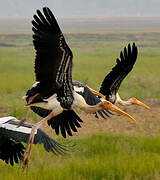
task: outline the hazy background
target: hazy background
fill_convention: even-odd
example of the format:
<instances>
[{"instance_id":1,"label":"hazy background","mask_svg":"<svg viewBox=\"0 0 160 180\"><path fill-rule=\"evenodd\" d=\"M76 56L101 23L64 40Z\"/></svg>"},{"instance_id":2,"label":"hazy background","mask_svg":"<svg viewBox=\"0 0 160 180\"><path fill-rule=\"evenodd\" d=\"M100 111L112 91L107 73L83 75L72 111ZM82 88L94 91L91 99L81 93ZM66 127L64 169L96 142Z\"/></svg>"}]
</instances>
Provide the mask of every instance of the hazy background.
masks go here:
<instances>
[{"instance_id":1,"label":"hazy background","mask_svg":"<svg viewBox=\"0 0 160 180\"><path fill-rule=\"evenodd\" d=\"M60 135L57 137L52 129L45 125L43 128L50 136L68 146L67 139L75 144L74 149L69 150L65 156L54 156L53 154L45 152L42 145L33 146L30 164L28 171L23 172L20 165L13 167L6 164L0 159L0 180L51 180L99 180L103 179L112 180L160 180L160 87L160 13L160 0L50 0L46 1L38 0L0 0L0 117L11 115L19 119L23 118L26 110L25 106L26 102L22 98L35 81L34 66L35 52L32 41L31 21L37 9L42 10L42 7L47 6L52 10L65 36L66 41L73 52L74 59L73 78L85 83L94 89L99 90L102 81L115 65L120 53L124 47L131 43L135 42L138 47L138 59L132 71L123 82L119 90L122 99L126 100L131 97L135 97L151 107L151 112L139 106L121 107L125 111L130 114L137 120L136 124L121 116L112 116L106 119L96 118L94 116L78 112L84 122L72 138L62 139ZM30 112L28 122L37 122L42 119L34 113Z\"/></svg>"},{"instance_id":2,"label":"hazy background","mask_svg":"<svg viewBox=\"0 0 160 180\"><path fill-rule=\"evenodd\" d=\"M35 9L40 8L43 6L49 6L57 16L62 17L94 17L115 16L160 16L160 0L120 0L122 1L116 0L42 0L4 0L6 1L1 0L0 9L0 17L9 17L13 18L16 17L20 18L21 17L25 17L30 18L35 11Z\"/></svg>"},{"instance_id":3,"label":"hazy background","mask_svg":"<svg viewBox=\"0 0 160 180\"><path fill-rule=\"evenodd\" d=\"M145 29L145 31L160 31L160 0L124 0L120 1L116 0L43 0L7 0L3 1L1 0L0 11L0 32L7 32L11 30L13 32L31 32L31 21L34 13L35 14L37 9L42 10L42 7L47 6L51 9L63 30L63 32L103 32L117 30L127 31L132 31L136 30L141 31Z\"/></svg>"}]
</instances>

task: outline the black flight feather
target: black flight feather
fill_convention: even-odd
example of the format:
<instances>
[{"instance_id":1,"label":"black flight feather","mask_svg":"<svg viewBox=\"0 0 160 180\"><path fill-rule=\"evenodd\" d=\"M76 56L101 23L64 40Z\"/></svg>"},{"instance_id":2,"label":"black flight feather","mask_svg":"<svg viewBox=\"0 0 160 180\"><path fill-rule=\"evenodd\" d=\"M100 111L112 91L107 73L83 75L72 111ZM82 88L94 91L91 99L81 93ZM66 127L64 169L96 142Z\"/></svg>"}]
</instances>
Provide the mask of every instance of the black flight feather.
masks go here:
<instances>
[{"instance_id":1,"label":"black flight feather","mask_svg":"<svg viewBox=\"0 0 160 180\"><path fill-rule=\"evenodd\" d=\"M1 124L0 131L0 158L8 164L9 162L13 167L14 163L19 163L19 162L21 159L25 149L22 143L21 142L27 143L29 138L31 129L33 126L33 124L29 123L24 123L23 125L18 128L17 127L20 121L16 119L13 117L10 118L10 119L5 122ZM67 146L65 146L57 142L51 138L45 133L40 129L38 129L34 139L33 144L43 144L44 147L47 152L52 152L56 154L58 153L62 154L63 153L64 154L67 149Z\"/></svg>"},{"instance_id":2,"label":"black flight feather","mask_svg":"<svg viewBox=\"0 0 160 180\"><path fill-rule=\"evenodd\" d=\"M25 148L22 143L14 141L14 140L8 138L1 134L0 133L1 138L0 139L1 139L0 148L0 159L1 159L8 164L9 162L13 167L14 163L19 163L22 158L24 151ZM2 141L3 139L3 143Z\"/></svg>"},{"instance_id":3,"label":"black flight feather","mask_svg":"<svg viewBox=\"0 0 160 180\"><path fill-rule=\"evenodd\" d=\"M125 47L123 53L121 50L120 55L120 59L118 59L117 58L115 67L113 67L112 71L105 77L101 85L99 92L106 96L106 99L109 100L111 100L108 98L116 94L123 80L128 74L132 69L136 61L138 53L137 47L134 42L131 49L131 44L128 44L128 48Z\"/></svg>"},{"instance_id":4,"label":"black flight feather","mask_svg":"<svg viewBox=\"0 0 160 180\"><path fill-rule=\"evenodd\" d=\"M68 66L72 64L72 57L73 57L72 53L70 49L65 41L64 37L56 20L50 9L44 6L43 11L43 15L38 9L37 11L37 15L33 16L34 20L32 22L33 27L32 29L34 33L33 36L33 43L36 51L35 66L36 81L40 81L41 87L41 91L45 91L49 89L53 93L62 86L64 78L64 76L67 70Z\"/></svg>"}]
</instances>

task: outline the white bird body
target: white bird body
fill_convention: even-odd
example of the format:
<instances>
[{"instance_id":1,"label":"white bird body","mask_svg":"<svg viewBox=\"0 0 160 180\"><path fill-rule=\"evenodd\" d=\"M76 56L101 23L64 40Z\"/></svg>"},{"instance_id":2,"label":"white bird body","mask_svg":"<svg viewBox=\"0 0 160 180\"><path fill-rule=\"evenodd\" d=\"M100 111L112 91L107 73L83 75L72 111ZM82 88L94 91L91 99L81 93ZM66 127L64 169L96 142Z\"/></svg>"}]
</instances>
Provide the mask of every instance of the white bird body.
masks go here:
<instances>
[{"instance_id":1,"label":"white bird body","mask_svg":"<svg viewBox=\"0 0 160 180\"><path fill-rule=\"evenodd\" d=\"M105 104L106 100L103 101L95 105L91 105L93 106L87 104L84 98L79 94L74 91L73 90L73 95L74 99L73 103L71 107L71 109L80 109L87 113L93 113L97 111L101 110L106 107ZM41 108L49 110L52 110L53 115L55 116L63 112L63 110L67 110L68 109L62 108L63 107L59 104L61 103L57 100L57 97L55 93L54 95L53 95L47 99L44 99L44 102L40 102L28 105L29 106L41 107Z\"/></svg>"},{"instance_id":2,"label":"white bird body","mask_svg":"<svg viewBox=\"0 0 160 180\"><path fill-rule=\"evenodd\" d=\"M73 86L75 91L78 92L82 92L83 94L84 90L84 87L81 87Z\"/></svg>"},{"instance_id":3,"label":"white bird body","mask_svg":"<svg viewBox=\"0 0 160 180\"><path fill-rule=\"evenodd\" d=\"M105 107L105 103L103 102L97 103L99 104L93 105L91 106L87 104L83 97L74 91L73 93L74 97L74 100L72 106L73 110L75 108L79 108L85 112L88 113L93 113L99 110L102 110L103 107Z\"/></svg>"}]
</instances>

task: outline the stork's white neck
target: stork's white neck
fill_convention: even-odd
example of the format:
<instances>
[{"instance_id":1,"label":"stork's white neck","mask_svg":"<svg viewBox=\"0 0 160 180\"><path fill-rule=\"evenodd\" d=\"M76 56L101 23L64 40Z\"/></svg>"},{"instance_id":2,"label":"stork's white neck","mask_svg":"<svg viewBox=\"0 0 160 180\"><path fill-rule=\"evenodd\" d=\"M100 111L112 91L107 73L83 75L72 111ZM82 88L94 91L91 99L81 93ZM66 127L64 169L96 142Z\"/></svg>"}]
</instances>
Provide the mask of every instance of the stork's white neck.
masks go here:
<instances>
[{"instance_id":1,"label":"stork's white neck","mask_svg":"<svg viewBox=\"0 0 160 180\"><path fill-rule=\"evenodd\" d=\"M125 106L133 104L133 102L132 98L131 98L126 101L122 100L117 92L116 96L116 100L115 104L119 104L120 105Z\"/></svg>"},{"instance_id":2,"label":"stork's white neck","mask_svg":"<svg viewBox=\"0 0 160 180\"><path fill-rule=\"evenodd\" d=\"M73 93L74 97L74 101L72 107L73 108L79 108L88 113L90 113L90 114L103 109L104 105L104 102L101 102L95 105L88 105L82 96L75 92Z\"/></svg>"}]
</instances>

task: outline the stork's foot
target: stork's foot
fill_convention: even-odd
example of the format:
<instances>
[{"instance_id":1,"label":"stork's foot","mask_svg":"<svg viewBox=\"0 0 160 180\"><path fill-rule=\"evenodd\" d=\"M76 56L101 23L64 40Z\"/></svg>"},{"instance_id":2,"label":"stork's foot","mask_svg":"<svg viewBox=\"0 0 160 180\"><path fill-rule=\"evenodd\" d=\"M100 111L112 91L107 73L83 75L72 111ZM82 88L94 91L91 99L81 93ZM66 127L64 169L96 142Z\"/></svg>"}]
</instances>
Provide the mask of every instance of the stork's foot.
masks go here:
<instances>
[{"instance_id":1,"label":"stork's foot","mask_svg":"<svg viewBox=\"0 0 160 180\"><path fill-rule=\"evenodd\" d=\"M22 167L24 170L27 166L28 169L29 159L29 155L28 157L29 152L26 150L28 149L26 149L22 158Z\"/></svg>"},{"instance_id":2,"label":"stork's foot","mask_svg":"<svg viewBox=\"0 0 160 180\"><path fill-rule=\"evenodd\" d=\"M22 168L25 169L27 167L28 168L29 161L30 159L32 146L34 138L34 134L33 136L31 136L29 140L24 153L22 159Z\"/></svg>"},{"instance_id":3,"label":"stork's foot","mask_svg":"<svg viewBox=\"0 0 160 180\"><path fill-rule=\"evenodd\" d=\"M26 118L23 118L18 125L17 128L24 124L24 122L28 121L27 120Z\"/></svg>"},{"instance_id":4,"label":"stork's foot","mask_svg":"<svg viewBox=\"0 0 160 180\"><path fill-rule=\"evenodd\" d=\"M29 161L28 157L27 159L23 160L22 168L24 171L27 167L28 168Z\"/></svg>"},{"instance_id":5,"label":"stork's foot","mask_svg":"<svg viewBox=\"0 0 160 180\"><path fill-rule=\"evenodd\" d=\"M22 161L22 167L23 169L28 168L29 161L30 159L29 152L26 151L23 156Z\"/></svg>"}]
</instances>

